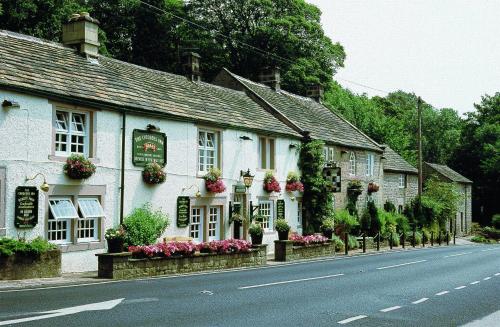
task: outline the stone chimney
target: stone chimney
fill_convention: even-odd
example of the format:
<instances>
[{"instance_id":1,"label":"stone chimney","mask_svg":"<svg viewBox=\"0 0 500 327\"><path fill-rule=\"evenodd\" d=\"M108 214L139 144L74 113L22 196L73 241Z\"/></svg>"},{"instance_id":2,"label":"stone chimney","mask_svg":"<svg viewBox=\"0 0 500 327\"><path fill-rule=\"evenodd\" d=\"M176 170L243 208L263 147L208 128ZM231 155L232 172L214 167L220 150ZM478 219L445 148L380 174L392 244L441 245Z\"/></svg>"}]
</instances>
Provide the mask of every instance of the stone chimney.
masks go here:
<instances>
[{"instance_id":1,"label":"stone chimney","mask_svg":"<svg viewBox=\"0 0 500 327\"><path fill-rule=\"evenodd\" d=\"M201 79L200 64L200 60L201 56L197 53L193 52L185 52L182 56L182 63L183 71L186 77L190 80L194 82L202 80Z\"/></svg>"},{"instance_id":2,"label":"stone chimney","mask_svg":"<svg viewBox=\"0 0 500 327\"><path fill-rule=\"evenodd\" d=\"M324 98L324 89L322 85L318 83L309 86L306 93L307 97L311 98L318 102L318 103L322 103Z\"/></svg>"},{"instance_id":3,"label":"stone chimney","mask_svg":"<svg viewBox=\"0 0 500 327\"><path fill-rule=\"evenodd\" d=\"M280 69L277 67L265 67L259 74L259 82L266 85L271 87L272 89L276 91L280 91Z\"/></svg>"},{"instance_id":4,"label":"stone chimney","mask_svg":"<svg viewBox=\"0 0 500 327\"><path fill-rule=\"evenodd\" d=\"M98 48L100 44L98 40L98 27L99 21L91 17L88 12L83 12L79 14L73 14L67 23L63 24L62 43L74 47L83 55L94 57L97 57L98 53Z\"/></svg>"}]
</instances>

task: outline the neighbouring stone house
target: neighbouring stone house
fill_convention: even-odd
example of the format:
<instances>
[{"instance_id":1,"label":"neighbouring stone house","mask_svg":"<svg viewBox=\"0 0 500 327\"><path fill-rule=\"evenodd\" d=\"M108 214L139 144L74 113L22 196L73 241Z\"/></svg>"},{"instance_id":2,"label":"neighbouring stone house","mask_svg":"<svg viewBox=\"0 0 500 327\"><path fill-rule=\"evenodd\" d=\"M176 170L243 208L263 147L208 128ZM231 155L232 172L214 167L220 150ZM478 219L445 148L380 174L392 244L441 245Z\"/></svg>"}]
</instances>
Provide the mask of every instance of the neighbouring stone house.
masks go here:
<instances>
[{"instance_id":1,"label":"neighbouring stone house","mask_svg":"<svg viewBox=\"0 0 500 327\"><path fill-rule=\"evenodd\" d=\"M412 199L418 195L418 170L401 157L401 156L388 146L384 145L384 149L383 172L384 170L382 193L383 202L385 203L389 201L394 204L398 212L402 213L405 206L410 203Z\"/></svg>"},{"instance_id":2,"label":"neighbouring stone house","mask_svg":"<svg viewBox=\"0 0 500 327\"><path fill-rule=\"evenodd\" d=\"M350 180L361 180L363 187L363 193L359 196L357 204L359 210L365 207L368 199L373 199L378 206L383 206L381 192L367 194L368 183L373 182L381 186L383 179L383 167L381 159L383 155L382 147L346 120L332 111L321 103L322 97L322 90L320 86L311 87L310 97L305 97L294 94L281 89L279 71L273 69L260 75L260 83L244 78L225 69L215 78L215 84L244 92L276 117L302 134L307 133L314 139L319 139L325 142L324 154L327 161L341 169L341 192L333 193L335 208L345 208L347 201L347 186ZM296 222L300 230L302 221Z\"/></svg>"},{"instance_id":3,"label":"neighbouring stone house","mask_svg":"<svg viewBox=\"0 0 500 327\"><path fill-rule=\"evenodd\" d=\"M424 162L423 167L423 174L424 182L433 177L445 182L453 183L457 192L461 195L459 202L457 205L457 213L454 220L450 220L448 225L447 223L447 230L454 231L459 235L467 234L471 232L472 216L472 200L471 202L472 181L445 165L441 165L437 164Z\"/></svg>"},{"instance_id":4,"label":"neighbouring stone house","mask_svg":"<svg viewBox=\"0 0 500 327\"><path fill-rule=\"evenodd\" d=\"M236 208L248 215L251 205L267 217L264 240L269 243L277 237L272 223L279 213L294 224L298 219L297 201L285 192L269 194L263 190L263 178L266 171L273 171L283 190L288 172L297 170L296 146L302 137L299 132L267 111L244 92L205 83L199 80L197 56L188 54L185 77L153 70L98 55L97 22L87 15L75 16L64 28L64 45L6 31L0 31L0 180L0 236L33 238L39 236L59 245L63 252L62 267L64 272L96 270L97 262L94 255L105 250L104 230L119 224L133 209L150 202L168 214L171 222L165 235L191 236L196 242L235 237L246 237L246 225L237 232L229 222L229 216ZM45 179L49 186L48 193L39 192L36 225L29 228L17 228L14 222L16 189L21 186L39 186ZM133 149L141 144L137 135L142 135L143 139L156 138L157 145L164 146L166 182L155 186L145 184L142 179L142 163L153 155L145 149ZM96 173L88 180L72 180L63 173L64 162L72 152L88 156L97 167ZM219 194L207 193L203 177L211 166L220 168L227 191ZM187 196L190 200L188 225L179 225L177 219L177 202L180 196ZM255 177L252 187L243 188L241 173L249 170ZM285 211L277 209L278 200L284 204ZM42 174L30 182L26 178Z\"/></svg>"}]
</instances>

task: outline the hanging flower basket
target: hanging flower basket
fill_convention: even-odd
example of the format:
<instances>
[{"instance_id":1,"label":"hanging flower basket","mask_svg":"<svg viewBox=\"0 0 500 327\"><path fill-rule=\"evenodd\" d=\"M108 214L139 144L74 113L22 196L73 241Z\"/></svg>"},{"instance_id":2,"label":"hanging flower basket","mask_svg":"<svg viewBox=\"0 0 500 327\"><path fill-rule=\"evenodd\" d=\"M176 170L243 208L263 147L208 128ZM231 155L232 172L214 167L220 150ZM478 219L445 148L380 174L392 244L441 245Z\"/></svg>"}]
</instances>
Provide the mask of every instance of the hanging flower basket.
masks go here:
<instances>
[{"instance_id":1,"label":"hanging flower basket","mask_svg":"<svg viewBox=\"0 0 500 327\"><path fill-rule=\"evenodd\" d=\"M95 165L89 160L82 155L73 154L67 158L66 162L63 168L64 172L69 178L74 179L87 179L91 177L95 173L96 169Z\"/></svg>"},{"instance_id":2,"label":"hanging flower basket","mask_svg":"<svg viewBox=\"0 0 500 327\"><path fill-rule=\"evenodd\" d=\"M293 192L295 191L302 192L304 191L304 187L302 183L301 184L300 179L297 173L293 172L289 172L287 178L286 187L286 191L289 192Z\"/></svg>"},{"instance_id":3,"label":"hanging flower basket","mask_svg":"<svg viewBox=\"0 0 500 327\"><path fill-rule=\"evenodd\" d=\"M143 180L146 184L150 184L151 185L164 183L166 179L166 174L163 170L162 166L155 162L151 163L146 164L142 173Z\"/></svg>"},{"instance_id":4,"label":"hanging flower basket","mask_svg":"<svg viewBox=\"0 0 500 327\"><path fill-rule=\"evenodd\" d=\"M368 190L367 188L368 193L374 193L378 191L379 191L379 185L373 182L370 182L368 185Z\"/></svg>"},{"instance_id":5,"label":"hanging flower basket","mask_svg":"<svg viewBox=\"0 0 500 327\"><path fill-rule=\"evenodd\" d=\"M264 179L264 182L263 187L265 191L269 193L274 192L278 193L281 192L281 188L278 181L276 179L273 175L272 172L266 172Z\"/></svg>"},{"instance_id":6,"label":"hanging flower basket","mask_svg":"<svg viewBox=\"0 0 500 327\"><path fill-rule=\"evenodd\" d=\"M207 191L214 193L223 193L226 189L225 185L222 179L221 178L221 172L219 169L215 168L211 168L208 172L204 177L205 181L205 184Z\"/></svg>"},{"instance_id":7,"label":"hanging flower basket","mask_svg":"<svg viewBox=\"0 0 500 327\"><path fill-rule=\"evenodd\" d=\"M349 195L356 196L356 197L362 194L362 186L361 181L357 180L352 180L348 182L347 191Z\"/></svg>"}]
</instances>

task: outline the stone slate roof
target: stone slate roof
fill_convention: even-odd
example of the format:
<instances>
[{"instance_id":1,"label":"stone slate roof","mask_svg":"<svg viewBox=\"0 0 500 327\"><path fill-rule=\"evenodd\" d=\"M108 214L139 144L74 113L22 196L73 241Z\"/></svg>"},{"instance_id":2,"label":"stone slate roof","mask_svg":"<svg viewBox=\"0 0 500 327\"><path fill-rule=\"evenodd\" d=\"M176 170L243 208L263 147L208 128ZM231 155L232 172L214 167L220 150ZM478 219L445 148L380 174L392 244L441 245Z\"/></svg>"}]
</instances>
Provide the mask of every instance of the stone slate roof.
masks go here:
<instances>
[{"instance_id":1,"label":"stone slate roof","mask_svg":"<svg viewBox=\"0 0 500 327\"><path fill-rule=\"evenodd\" d=\"M198 122L217 126L251 130L268 134L281 134L294 137L300 137L299 133L281 122L249 98L244 92L223 88L203 82L191 82L186 77L149 69L102 56L94 60L86 58L73 49L59 44L7 31L0 30L0 87L34 95L38 95L71 103L115 110L125 110L146 115L159 115L178 120Z\"/></svg>"},{"instance_id":2,"label":"stone slate roof","mask_svg":"<svg viewBox=\"0 0 500 327\"><path fill-rule=\"evenodd\" d=\"M386 145L384 151L384 156L386 159L384 165L384 171L389 171L402 172L414 174L418 174L418 170L405 160L397 153L393 149Z\"/></svg>"},{"instance_id":3,"label":"stone slate roof","mask_svg":"<svg viewBox=\"0 0 500 327\"><path fill-rule=\"evenodd\" d=\"M473 183L472 181L453 170L449 167L445 165L441 165L432 163L428 163L426 162L424 163L438 173L445 177L454 182L463 183Z\"/></svg>"},{"instance_id":4,"label":"stone slate roof","mask_svg":"<svg viewBox=\"0 0 500 327\"><path fill-rule=\"evenodd\" d=\"M299 127L301 130L310 132L311 137L342 146L358 148L382 152L382 150L379 145L346 120L323 105L310 98L300 96L281 90L277 92L268 86L254 82L226 70L224 71L240 82L246 88L268 103L295 125Z\"/></svg>"}]
</instances>

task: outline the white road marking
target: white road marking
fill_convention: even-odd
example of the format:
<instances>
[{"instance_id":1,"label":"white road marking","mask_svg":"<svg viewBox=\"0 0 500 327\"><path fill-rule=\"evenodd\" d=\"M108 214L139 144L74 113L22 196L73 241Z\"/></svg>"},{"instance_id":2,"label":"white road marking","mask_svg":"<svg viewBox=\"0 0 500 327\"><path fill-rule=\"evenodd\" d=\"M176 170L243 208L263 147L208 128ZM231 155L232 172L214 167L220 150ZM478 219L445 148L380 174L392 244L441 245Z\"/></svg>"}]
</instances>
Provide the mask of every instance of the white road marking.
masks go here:
<instances>
[{"instance_id":1,"label":"white road marking","mask_svg":"<svg viewBox=\"0 0 500 327\"><path fill-rule=\"evenodd\" d=\"M491 279L491 277L487 276L489 277L485 277L483 280L485 281Z\"/></svg>"},{"instance_id":2,"label":"white road marking","mask_svg":"<svg viewBox=\"0 0 500 327\"><path fill-rule=\"evenodd\" d=\"M381 267L375 269L380 270L392 268L403 266L419 263L427 261L428 260L421 260L419 261L408 262L406 263L396 265Z\"/></svg>"},{"instance_id":3,"label":"white road marking","mask_svg":"<svg viewBox=\"0 0 500 327\"><path fill-rule=\"evenodd\" d=\"M455 290L459 290L465 288L467 287L465 286L458 286L460 287L456 287Z\"/></svg>"},{"instance_id":4,"label":"white road marking","mask_svg":"<svg viewBox=\"0 0 500 327\"><path fill-rule=\"evenodd\" d=\"M22 323L26 322L39 320L68 315L74 314L86 311L109 310L114 308L114 307L122 302L124 298L119 299L114 300L77 306L65 308L44 312L42 313L45 315L41 315L33 317L23 318L12 320L0 321L0 326Z\"/></svg>"},{"instance_id":5,"label":"white road marking","mask_svg":"<svg viewBox=\"0 0 500 327\"><path fill-rule=\"evenodd\" d=\"M329 275L316 277L307 278L292 280L284 281L269 283L254 285L239 287L237 288L241 290L246 289L256 288L270 286L285 284L292 283L307 281L323 279L331 278L345 275L343 274L337 274L333 275Z\"/></svg>"},{"instance_id":6,"label":"white road marking","mask_svg":"<svg viewBox=\"0 0 500 327\"><path fill-rule=\"evenodd\" d=\"M498 248L493 248L481 250L481 252L483 252L495 250L499 250L500 248L500 247Z\"/></svg>"},{"instance_id":7,"label":"white road marking","mask_svg":"<svg viewBox=\"0 0 500 327\"><path fill-rule=\"evenodd\" d=\"M428 300L428 298L422 298L420 299L411 303L415 304L419 304L424 302Z\"/></svg>"},{"instance_id":8,"label":"white road marking","mask_svg":"<svg viewBox=\"0 0 500 327\"><path fill-rule=\"evenodd\" d=\"M496 273L493 275L497 276L500 276L500 273Z\"/></svg>"},{"instance_id":9,"label":"white road marking","mask_svg":"<svg viewBox=\"0 0 500 327\"><path fill-rule=\"evenodd\" d=\"M444 291L437 293L434 295L439 296L444 295L450 292L448 291Z\"/></svg>"},{"instance_id":10,"label":"white road marking","mask_svg":"<svg viewBox=\"0 0 500 327\"><path fill-rule=\"evenodd\" d=\"M463 252L465 253L461 253L450 255L444 256L444 258L454 257L459 256L470 254L473 252Z\"/></svg>"},{"instance_id":11,"label":"white road marking","mask_svg":"<svg viewBox=\"0 0 500 327\"><path fill-rule=\"evenodd\" d=\"M480 283L480 281L475 281L473 282L469 283L472 285L474 285Z\"/></svg>"},{"instance_id":12,"label":"white road marking","mask_svg":"<svg viewBox=\"0 0 500 327\"><path fill-rule=\"evenodd\" d=\"M365 315L357 315L359 316L352 317L338 322L338 324L346 324L356 320L362 319L368 317Z\"/></svg>"},{"instance_id":13,"label":"white road marking","mask_svg":"<svg viewBox=\"0 0 500 327\"><path fill-rule=\"evenodd\" d=\"M401 308L401 306L395 306L391 307L380 310L380 312L388 312L396 310Z\"/></svg>"}]
</instances>

